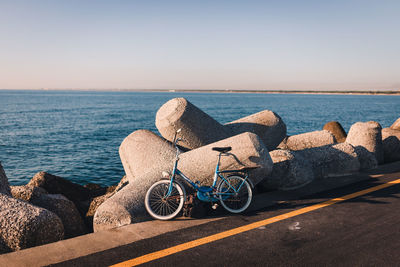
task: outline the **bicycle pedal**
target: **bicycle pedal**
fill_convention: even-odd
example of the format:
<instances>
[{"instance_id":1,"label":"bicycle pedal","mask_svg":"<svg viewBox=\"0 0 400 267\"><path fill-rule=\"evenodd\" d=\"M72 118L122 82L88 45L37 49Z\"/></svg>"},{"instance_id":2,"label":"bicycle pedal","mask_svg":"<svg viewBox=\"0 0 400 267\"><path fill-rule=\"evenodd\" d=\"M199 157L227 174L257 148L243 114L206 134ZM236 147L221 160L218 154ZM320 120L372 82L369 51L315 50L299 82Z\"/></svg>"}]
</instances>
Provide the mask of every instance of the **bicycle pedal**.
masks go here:
<instances>
[{"instance_id":1,"label":"bicycle pedal","mask_svg":"<svg viewBox=\"0 0 400 267\"><path fill-rule=\"evenodd\" d=\"M212 205L212 209L216 210L218 208L218 204L216 203Z\"/></svg>"}]
</instances>

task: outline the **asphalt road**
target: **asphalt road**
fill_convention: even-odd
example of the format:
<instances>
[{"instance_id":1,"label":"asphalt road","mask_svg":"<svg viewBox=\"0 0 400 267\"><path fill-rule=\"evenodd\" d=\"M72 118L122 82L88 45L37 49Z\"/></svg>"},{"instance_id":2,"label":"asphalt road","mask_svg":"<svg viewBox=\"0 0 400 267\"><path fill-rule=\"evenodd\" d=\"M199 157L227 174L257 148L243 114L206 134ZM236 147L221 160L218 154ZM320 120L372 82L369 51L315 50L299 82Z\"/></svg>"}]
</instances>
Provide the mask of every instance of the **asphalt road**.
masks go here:
<instances>
[{"instance_id":1,"label":"asphalt road","mask_svg":"<svg viewBox=\"0 0 400 267\"><path fill-rule=\"evenodd\" d=\"M151 266L308 266L400 266L400 185L395 185L355 198L313 211L206 244L176 253L144 264ZM225 219L198 226L169 233L98 253L61 263L54 266L107 266L190 241L268 218L283 214L335 198L369 188L388 181L400 178L390 175L379 180L370 180L304 198L299 200L282 203L276 206L248 214L231 216Z\"/></svg>"}]
</instances>

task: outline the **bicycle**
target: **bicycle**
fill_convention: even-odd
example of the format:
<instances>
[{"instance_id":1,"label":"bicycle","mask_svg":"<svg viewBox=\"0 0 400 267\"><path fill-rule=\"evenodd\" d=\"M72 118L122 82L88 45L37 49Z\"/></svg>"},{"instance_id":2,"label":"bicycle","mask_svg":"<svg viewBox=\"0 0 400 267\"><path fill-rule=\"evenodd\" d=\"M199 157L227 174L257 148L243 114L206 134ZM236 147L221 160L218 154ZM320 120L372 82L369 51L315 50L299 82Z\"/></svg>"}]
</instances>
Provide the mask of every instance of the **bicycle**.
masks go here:
<instances>
[{"instance_id":1,"label":"bicycle","mask_svg":"<svg viewBox=\"0 0 400 267\"><path fill-rule=\"evenodd\" d=\"M153 218L161 220L168 220L173 218L179 214L183 207L186 199L186 193L185 188L176 178L177 174L184 179L196 192L197 197L200 201L213 203L219 201L222 206L228 211L232 213L240 213L246 210L250 205L252 198L252 192L251 181L249 180L247 171L253 168L247 168L239 170L219 170L222 155L229 155L228 152L233 148L229 147L213 147L212 150L219 152L218 159L214 174L212 186L201 186L199 182L194 182L178 169L178 165L180 150L177 143L183 139L176 138L181 129L176 131L173 141L176 151L176 155L173 169L171 174L167 174L168 180L161 180L153 184L148 190L145 197L145 206L147 211Z\"/></svg>"}]
</instances>

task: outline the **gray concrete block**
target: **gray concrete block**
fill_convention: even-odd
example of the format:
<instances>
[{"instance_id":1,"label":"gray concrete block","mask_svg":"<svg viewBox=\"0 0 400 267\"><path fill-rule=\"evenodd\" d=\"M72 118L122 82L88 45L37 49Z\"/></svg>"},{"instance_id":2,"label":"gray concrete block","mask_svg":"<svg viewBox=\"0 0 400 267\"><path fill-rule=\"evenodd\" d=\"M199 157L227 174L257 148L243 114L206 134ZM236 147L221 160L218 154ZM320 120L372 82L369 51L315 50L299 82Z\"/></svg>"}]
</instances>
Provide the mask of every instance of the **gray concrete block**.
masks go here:
<instances>
[{"instance_id":1,"label":"gray concrete block","mask_svg":"<svg viewBox=\"0 0 400 267\"><path fill-rule=\"evenodd\" d=\"M400 130L395 130L391 128L383 128L382 131L382 138L384 154L384 161L385 163L397 161L400 161Z\"/></svg>"},{"instance_id":2,"label":"gray concrete block","mask_svg":"<svg viewBox=\"0 0 400 267\"><path fill-rule=\"evenodd\" d=\"M274 112L267 110L262 111L228 123L224 125L231 132L235 134L246 132L251 132L257 134L265 144L268 150L274 150L286 136L286 126L280 116Z\"/></svg>"},{"instance_id":3,"label":"gray concrete block","mask_svg":"<svg viewBox=\"0 0 400 267\"><path fill-rule=\"evenodd\" d=\"M119 151L121 159L129 184L114 194L103 197L95 200L101 202L96 208L93 218L93 227L94 231L98 231L113 228L139 221L141 217L146 217L144 206L144 199L148 188L155 182L161 179L163 171L171 171L173 166L176 152L175 148L170 142L148 130L139 130L134 132L124 139L120 147Z\"/></svg>"},{"instance_id":4,"label":"gray concrete block","mask_svg":"<svg viewBox=\"0 0 400 267\"><path fill-rule=\"evenodd\" d=\"M356 152L353 146L347 143L338 143L340 144L329 145L307 149L295 152L300 154L311 163L315 178L318 179L329 177L342 176L352 174L359 171L360 167L360 163Z\"/></svg>"},{"instance_id":5,"label":"gray concrete block","mask_svg":"<svg viewBox=\"0 0 400 267\"><path fill-rule=\"evenodd\" d=\"M280 143L278 147L281 149L293 150L294 151L323 146L328 145L335 144L336 140L332 133L326 130L316 131L290 136L289 136Z\"/></svg>"},{"instance_id":6,"label":"gray concrete block","mask_svg":"<svg viewBox=\"0 0 400 267\"><path fill-rule=\"evenodd\" d=\"M323 130L326 130L330 132L335 138L337 142L342 143L340 142L345 142L347 135L345 131L340 123L336 121L332 121L327 123L323 126Z\"/></svg>"},{"instance_id":7,"label":"gray concrete block","mask_svg":"<svg viewBox=\"0 0 400 267\"><path fill-rule=\"evenodd\" d=\"M360 146L364 148L375 156L377 160L378 164L383 163L383 147L381 130L382 130L381 126L378 122L371 121L367 122L358 122L352 125L350 129L347 137L346 142L356 147Z\"/></svg>"},{"instance_id":8,"label":"gray concrete block","mask_svg":"<svg viewBox=\"0 0 400 267\"><path fill-rule=\"evenodd\" d=\"M249 172L249 178L255 185L259 182L272 171L273 164L269 154L269 152L259 137L255 134L246 132L193 150L183 153L180 158L179 166L180 170L190 177L193 177L200 182L206 184L211 184L217 160L218 152L212 150L212 147L224 147L229 146L233 148L227 155L222 157L220 168L221 170L238 169L249 167L260 167Z\"/></svg>"},{"instance_id":9,"label":"gray concrete block","mask_svg":"<svg viewBox=\"0 0 400 267\"><path fill-rule=\"evenodd\" d=\"M378 166L378 162L375 156L366 149L365 147L361 146L356 146L354 148L359 160L360 164L360 170L369 170L376 169Z\"/></svg>"},{"instance_id":10,"label":"gray concrete block","mask_svg":"<svg viewBox=\"0 0 400 267\"><path fill-rule=\"evenodd\" d=\"M152 182L147 188L140 188L131 183L130 183L118 192L107 199L97 208L93 218L93 228L94 232L106 230L141 221L148 217L145 211L144 204L144 200L147 189L151 186ZM156 177L160 180L160 175Z\"/></svg>"},{"instance_id":11,"label":"gray concrete block","mask_svg":"<svg viewBox=\"0 0 400 267\"><path fill-rule=\"evenodd\" d=\"M280 117L274 112L267 110L262 111L237 120L224 125L222 125L207 114L183 98L174 98L165 103L158 111L156 117L156 126L161 135L169 141L173 140L176 130L182 129L181 135L184 139L181 146L191 149L193 149L245 132L251 132L257 134L265 144L269 150L275 149L278 144L286 137L286 126Z\"/></svg>"},{"instance_id":12,"label":"gray concrete block","mask_svg":"<svg viewBox=\"0 0 400 267\"><path fill-rule=\"evenodd\" d=\"M124 139L120 146L119 151L120 156L128 181L133 181L144 173L149 172L159 173L166 169L171 168L175 157L176 149L171 143L148 130L137 130Z\"/></svg>"},{"instance_id":13,"label":"gray concrete block","mask_svg":"<svg viewBox=\"0 0 400 267\"><path fill-rule=\"evenodd\" d=\"M229 137L230 133L226 131L222 125L210 116L184 98L174 98L165 103L157 112L155 124L161 135L168 140L172 141L177 130L181 128L181 135L185 138L181 144L183 146L190 149L194 149L217 141Z\"/></svg>"},{"instance_id":14,"label":"gray concrete block","mask_svg":"<svg viewBox=\"0 0 400 267\"><path fill-rule=\"evenodd\" d=\"M117 185L114 190L108 191L106 194L95 197L91 200L88 210L85 216L85 221L93 227L93 218L99 206L105 202L106 200L110 198L115 194L127 186L129 183L127 176L124 176Z\"/></svg>"},{"instance_id":15,"label":"gray concrete block","mask_svg":"<svg viewBox=\"0 0 400 267\"><path fill-rule=\"evenodd\" d=\"M270 152L270 155L273 162L273 167L272 171L266 178L262 180L258 186L262 191L277 190L291 190L299 188L313 181L314 179L314 175L312 167L309 161L300 154L295 152L296 151L282 150L278 149Z\"/></svg>"}]
</instances>

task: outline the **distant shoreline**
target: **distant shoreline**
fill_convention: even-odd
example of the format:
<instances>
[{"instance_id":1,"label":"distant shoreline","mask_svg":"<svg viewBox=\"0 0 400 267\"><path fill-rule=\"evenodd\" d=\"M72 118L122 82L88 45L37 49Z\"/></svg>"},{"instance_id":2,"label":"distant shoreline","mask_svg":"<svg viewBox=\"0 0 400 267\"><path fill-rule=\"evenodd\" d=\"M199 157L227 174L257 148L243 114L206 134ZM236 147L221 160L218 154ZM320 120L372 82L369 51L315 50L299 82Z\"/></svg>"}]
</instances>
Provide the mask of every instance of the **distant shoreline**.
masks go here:
<instances>
[{"instance_id":1,"label":"distant shoreline","mask_svg":"<svg viewBox=\"0 0 400 267\"><path fill-rule=\"evenodd\" d=\"M187 90L184 89L180 90L148 90L154 92L186 92L191 93L189 92L200 93L248 93L269 94L320 94L327 95L325 94L342 95L400 95L400 90L394 91L324 91L302 90ZM122 91L135 91L142 92L145 90L119 90Z\"/></svg>"},{"instance_id":2,"label":"distant shoreline","mask_svg":"<svg viewBox=\"0 0 400 267\"><path fill-rule=\"evenodd\" d=\"M72 89L68 88L62 89L56 89L51 88L47 89L0 89L0 91L4 90L21 91L78 91L111 92L115 91L122 92L170 92L174 93L178 92L191 93L245 93L268 94L310 94L333 95L400 95L400 90L387 90L383 91L375 90L351 90L347 91L337 90L275 90L231 90L227 89L223 90L215 89L216 90L208 89L174 89L170 90L166 89L94 89Z\"/></svg>"}]
</instances>

